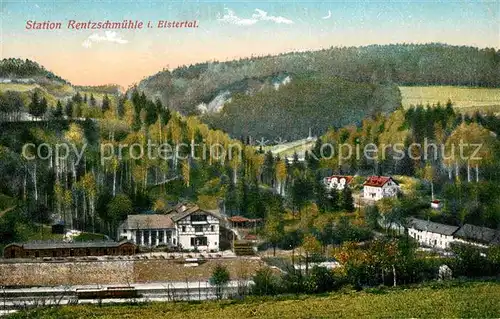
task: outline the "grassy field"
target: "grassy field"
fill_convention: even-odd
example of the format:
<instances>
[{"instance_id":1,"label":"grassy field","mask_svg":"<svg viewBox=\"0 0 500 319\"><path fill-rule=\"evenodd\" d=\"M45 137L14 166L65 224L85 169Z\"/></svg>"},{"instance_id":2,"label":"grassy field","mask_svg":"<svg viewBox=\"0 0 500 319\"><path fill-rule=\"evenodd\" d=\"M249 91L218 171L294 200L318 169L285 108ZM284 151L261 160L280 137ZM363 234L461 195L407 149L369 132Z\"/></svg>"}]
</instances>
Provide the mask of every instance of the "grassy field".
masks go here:
<instances>
[{"instance_id":1,"label":"grassy field","mask_svg":"<svg viewBox=\"0 0 500 319\"><path fill-rule=\"evenodd\" d=\"M439 101L443 106L450 98L456 108L463 112L474 112L477 110L484 112L492 111L493 113L500 112L500 88L476 88L464 87L442 86L423 86L407 87L403 86L399 88L402 95L402 103L405 108L415 105L420 104L426 105L428 103L433 104Z\"/></svg>"},{"instance_id":2,"label":"grassy field","mask_svg":"<svg viewBox=\"0 0 500 319\"><path fill-rule=\"evenodd\" d=\"M40 86L37 84L32 84L12 83L0 83L0 91L14 91L23 92L30 91Z\"/></svg>"},{"instance_id":3,"label":"grassy field","mask_svg":"<svg viewBox=\"0 0 500 319\"><path fill-rule=\"evenodd\" d=\"M205 302L197 303L154 303L138 305L104 306L72 306L34 311L30 313L18 313L9 318L157 318L219 318L359 318L381 318L440 317L453 318L462 317L491 318L500 316L500 283L470 283L463 286L386 290L371 292L355 292L337 293L324 296L301 296L280 299L272 298L264 299L258 298L241 301Z\"/></svg>"},{"instance_id":4,"label":"grassy field","mask_svg":"<svg viewBox=\"0 0 500 319\"><path fill-rule=\"evenodd\" d=\"M275 155L279 155L283 157L293 156L294 153L303 154L307 150L309 150L313 148L316 141L315 139L310 140L308 139L299 140L283 143L283 144L268 146L263 147L263 151L266 152L271 151Z\"/></svg>"}]
</instances>

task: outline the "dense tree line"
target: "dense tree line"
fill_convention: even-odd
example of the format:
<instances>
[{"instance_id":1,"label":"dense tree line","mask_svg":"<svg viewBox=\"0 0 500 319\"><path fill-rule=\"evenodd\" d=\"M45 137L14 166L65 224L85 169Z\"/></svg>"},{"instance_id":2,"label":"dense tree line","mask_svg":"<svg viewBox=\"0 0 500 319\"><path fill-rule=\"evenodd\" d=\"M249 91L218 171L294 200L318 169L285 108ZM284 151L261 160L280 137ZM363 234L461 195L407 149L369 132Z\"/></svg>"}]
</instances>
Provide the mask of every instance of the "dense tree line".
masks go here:
<instances>
[{"instance_id":1,"label":"dense tree line","mask_svg":"<svg viewBox=\"0 0 500 319\"><path fill-rule=\"evenodd\" d=\"M92 107L96 100L93 95L77 93L65 103L59 101L47 111L47 122L18 123L14 122L1 123L2 132L0 139L1 174L6 177L0 185L0 193L19 200L19 205L25 210L26 220L45 222L61 220L70 228L107 233L114 237L116 227L128 214L151 210L161 211L183 199L198 202L202 207L216 209L224 198L228 214L243 212L248 216L263 217L268 202L280 202L280 197L260 187L261 182L259 174L261 156L251 147L246 147L238 141L232 140L223 132L211 130L194 117L185 118L163 106L159 100L151 101L141 92L135 90L130 99L123 97L111 99L104 95L101 107ZM140 156L129 149L119 152L118 145L138 144L148 151L148 142L156 144L168 143L173 149L182 143L209 146L190 149L182 148L163 160L154 148L151 155ZM21 156L25 143L34 143L28 155L34 155L41 144L47 143L52 147L51 154L45 148L33 161ZM56 158L53 153L56 144L66 144L70 146L68 157ZM209 147L216 142L234 153L214 154ZM96 118L82 120L86 108L95 110ZM116 146L110 151L103 154L101 148L103 144ZM33 94L31 103L41 100L37 94ZM83 151L80 158L70 147Z\"/></svg>"},{"instance_id":2,"label":"dense tree line","mask_svg":"<svg viewBox=\"0 0 500 319\"><path fill-rule=\"evenodd\" d=\"M90 94L77 92L68 99L55 99L43 90L37 88L31 91L25 92L12 91L0 92L0 120L11 120L9 121L19 120L22 113L28 113L36 117L55 118L61 118L64 116L71 118L91 118L95 119L102 118L105 112L109 110L112 102L116 97L103 94L101 99L96 98L92 91ZM123 104L121 101L118 107L119 115L123 117Z\"/></svg>"}]
</instances>

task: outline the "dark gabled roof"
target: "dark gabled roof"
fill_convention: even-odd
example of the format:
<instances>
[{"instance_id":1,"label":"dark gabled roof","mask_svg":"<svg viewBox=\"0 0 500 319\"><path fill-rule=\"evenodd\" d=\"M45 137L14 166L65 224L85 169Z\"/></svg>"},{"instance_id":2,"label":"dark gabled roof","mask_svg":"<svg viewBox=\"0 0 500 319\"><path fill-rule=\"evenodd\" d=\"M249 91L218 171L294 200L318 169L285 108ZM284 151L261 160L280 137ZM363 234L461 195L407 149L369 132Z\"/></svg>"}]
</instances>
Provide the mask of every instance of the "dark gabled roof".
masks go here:
<instances>
[{"instance_id":1,"label":"dark gabled roof","mask_svg":"<svg viewBox=\"0 0 500 319\"><path fill-rule=\"evenodd\" d=\"M126 243L134 244L129 241L113 242L115 241L98 241L76 242L50 241L31 241L33 242L21 243L13 243L6 246L6 247L13 246L17 246L21 247L26 250L43 249L49 249L72 248L116 248Z\"/></svg>"},{"instance_id":2,"label":"dark gabled roof","mask_svg":"<svg viewBox=\"0 0 500 319\"><path fill-rule=\"evenodd\" d=\"M493 239L490 244L495 245L500 245L500 230Z\"/></svg>"},{"instance_id":3,"label":"dark gabled roof","mask_svg":"<svg viewBox=\"0 0 500 319\"><path fill-rule=\"evenodd\" d=\"M120 229L171 229L175 228L175 223L180 220L194 213L199 212L213 216L221 220L221 216L215 212L202 210L196 204L191 204L181 203L167 210L165 214L146 214L128 215L126 220L120 225Z\"/></svg>"},{"instance_id":4,"label":"dark gabled roof","mask_svg":"<svg viewBox=\"0 0 500 319\"><path fill-rule=\"evenodd\" d=\"M137 215L128 215L126 220L122 223L121 228L126 229L171 229L175 228L174 223L170 215L156 214L139 214Z\"/></svg>"},{"instance_id":5,"label":"dark gabled roof","mask_svg":"<svg viewBox=\"0 0 500 319\"><path fill-rule=\"evenodd\" d=\"M488 244L493 242L496 236L500 236L499 231L493 229L469 224L465 224L455 233L455 237L460 238L466 240L470 240L474 241Z\"/></svg>"},{"instance_id":6,"label":"dark gabled roof","mask_svg":"<svg viewBox=\"0 0 500 319\"><path fill-rule=\"evenodd\" d=\"M176 222L196 212L201 211L201 209L196 205L191 205L187 206L182 206L177 212L173 213L172 213L171 217L174 222Z\"/></svg>"},{"instance_id":7,"label":"dark gabled roof","mask_svg":"<svg viewBox=\"0 0 500 319\"><path fill-rule=\"evenodd\" d=\"M186 203L180 203L169 210L165 213L175 222L176 222L194 213L199 212L203 212L203 213L211 215L219 219L222 217L218 215L218 214L212 211L208 211L200 209L198 205L194 204Z\"/></svg>"},{"instance_id":8,"label":"dark gabled roof","mask_svg":"<svg viewBox=\"0 0 500 319\"><path fill-rule=\"evenodd\" d=\"M456 226L452 226L434 222L418 219L413 217L408 219L408 227L410 227L422 231L426 231L430 232L449 236L454 234L460 228Z\"/></svg>"}]
</instances>

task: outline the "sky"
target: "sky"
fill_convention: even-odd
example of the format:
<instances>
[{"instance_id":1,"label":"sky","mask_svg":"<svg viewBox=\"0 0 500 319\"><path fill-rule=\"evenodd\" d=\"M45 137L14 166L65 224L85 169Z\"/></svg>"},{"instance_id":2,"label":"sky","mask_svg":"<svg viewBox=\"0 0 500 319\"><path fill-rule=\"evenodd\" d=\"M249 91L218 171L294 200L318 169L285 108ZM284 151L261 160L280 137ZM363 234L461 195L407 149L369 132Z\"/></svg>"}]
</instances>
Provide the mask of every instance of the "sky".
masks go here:
<instances>
[{"instance_id":1,"label":"sky","mask_svg":"<svg viewBox=\"0 0 500 319\"><path fill-rule=\"evenodd\" d=\"M0 54L2 58L14 57L32 59L58 75L77 85L119 84L125 88L166 68L171 69L179 66L214 60L222 61L247 57L301 50L311 50L339 46L359 46L372 44L437 42L450 44L500 48L500 0L474 1L445 0L391 1L282 1L242 1L238 0L220 1L213 0L197 1L161 1L149 0L137 1L13 0L0 0ZM177 21L197 20L199 27L178 29L147 28L139 30L69 30L66 26L70 19L81 21L120 21L127 19L151 22L154 27L159 20ZM62 22L61 30L26 30L27 20L40 21Z\"/></svg>"}]
</instances>

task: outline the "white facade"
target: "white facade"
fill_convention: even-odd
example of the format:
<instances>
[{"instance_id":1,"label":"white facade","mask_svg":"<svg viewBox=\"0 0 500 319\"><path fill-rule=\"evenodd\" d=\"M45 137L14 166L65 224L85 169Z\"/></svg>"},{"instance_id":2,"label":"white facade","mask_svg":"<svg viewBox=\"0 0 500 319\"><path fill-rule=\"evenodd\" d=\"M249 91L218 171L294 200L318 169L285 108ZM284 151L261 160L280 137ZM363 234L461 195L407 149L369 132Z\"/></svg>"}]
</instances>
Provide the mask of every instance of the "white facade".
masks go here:
<instances>
[{"instance_id":1,"label":"white facade","mask_svg":"<svg viewBox=\"0 0 500 319\"><path fill-rule=\"evenodd\" d=\"M376 186L371 184L365 184L363 188L363 195L365 199L377 201L384 198L396 197L400 189L399 185L390 178L389 177L388 181L381 185Z\"/></svg>"},{"instance_id":2,"label":"white facade","mask_svg":"<svg viewBox=\"0 0 500 319\"><path fill-rule=\"evenodd\" d=\"M163 245L172 246L177 246L178 241L175 229L119 229L119 239L126 239L131 241L139 246L148 246L150 247Z\"/></svg>"},{"instance_id":3,"label":"white facade","mask_svg":"<svg viewBox=\"0 0 500 319\"><path fill-rule=\"evenodd\" d=\"M178 242L180 247L184 249L192 250L196 249L202 251L218 250L220 241L219 219L209 214L197 213L185 217L176 223L176 228L178 236Z\"/></svg>"},{"instance_id":4,"label":"white facade","mask_svg":"<svg viewBox=\"0 0 500 319\"><path fill-rule=\"evenodd\" d=\"M349 183L352 178L353 177L341 176L330 176L332 177L328 177L324 178L324 183L327 190L330 190L335 189L340 191L344 189Z\"/></svg>"},{"instance_id":5,"label":"white facade","mask_svg":"<svg viewBox=\"0 0 500 319\"><path fill-rule=\"evenodd\" d=\"M455 243L462 244L470 245L482 248L489 248L489 245L482 243L477 242L469 240L465 240L461 238L454 237L454 240L453 240Z\"/></svg>"},{"instance_id":6,"label":"white facade","mask_svg":"<svg viewBox=\"0 0 500 319\"><path fill-rule=\"evenodd\" d=\"M423 231L413 228L409 228L408 231L409 236L413 238L422 246L432 247L442 249L448 249L451 243L455 241L454 237L451 235L445 235L423 230Z\"/></svg>"},{"instance_id":7,"label":"white facade","mask_svg":"<svg viewBox=\"0 0 500 319\"><path fill-rule=\"evenodd\" d=\"M408 221L408 235L416 240L420 244L418 245L429 247L441 249L447 249L451 246L449 245L456 240L455 234L460 227L447 225L415 218L410 218Z\"/></svg>"},{"instance_id":8,"label":"white facade","mask_svg":"<svg viewBox=\"0 0 500 319\"><path fill-rule=\"evenodd\" d=\"M437 200L433 200L435 201L431 201L431 208L436 209L440 209L442 206L441 202Z\"/></svg>"},{"instance_id":9,"label":"white facade","mask_svg":"<svg viewBox=\"0 0 500 319\"><path fill-rule=\"evenodd\" d=\"M212 213L207 212L200 209L196 206L185 206L183 205L176 208L168 214L136 215L129 215L124 223L121 224L118 230L118 239L126 239L131 241L140 246L146 246L151 247L163 245L171 247L176 247L185 250L212 251L218 251L220 242L220 219Z\"/></svg>"}]
</instances>

